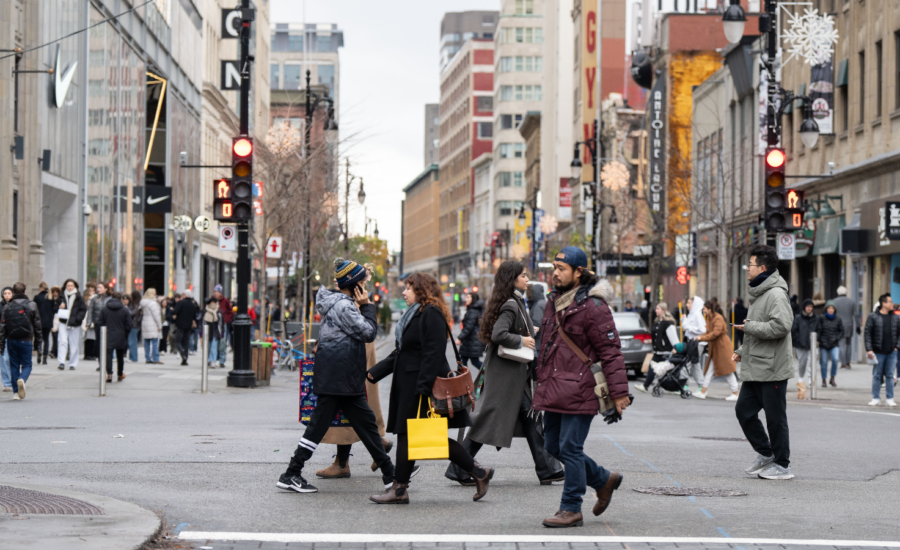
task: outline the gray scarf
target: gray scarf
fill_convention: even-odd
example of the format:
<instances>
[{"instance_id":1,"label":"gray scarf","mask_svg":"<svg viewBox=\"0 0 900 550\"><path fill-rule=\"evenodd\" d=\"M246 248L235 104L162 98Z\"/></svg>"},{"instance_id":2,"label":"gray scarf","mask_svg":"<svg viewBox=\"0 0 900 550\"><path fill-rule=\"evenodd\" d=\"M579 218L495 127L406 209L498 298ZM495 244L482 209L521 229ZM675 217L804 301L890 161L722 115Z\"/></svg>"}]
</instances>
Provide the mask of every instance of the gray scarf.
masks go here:
<instances>
[{"instance_id":1,"label":"gray scarf","mask_svg":"<svg viewBox=\"0 0 900 550\"><path fill-rule=\"evenodd\" d=\"M395 328L395 340L397 350L401 349L402 336L405 329L411 319L419 308L420 304L417 302L408 308L403 314L399 320Z\"/></svg>"}]
</instances>

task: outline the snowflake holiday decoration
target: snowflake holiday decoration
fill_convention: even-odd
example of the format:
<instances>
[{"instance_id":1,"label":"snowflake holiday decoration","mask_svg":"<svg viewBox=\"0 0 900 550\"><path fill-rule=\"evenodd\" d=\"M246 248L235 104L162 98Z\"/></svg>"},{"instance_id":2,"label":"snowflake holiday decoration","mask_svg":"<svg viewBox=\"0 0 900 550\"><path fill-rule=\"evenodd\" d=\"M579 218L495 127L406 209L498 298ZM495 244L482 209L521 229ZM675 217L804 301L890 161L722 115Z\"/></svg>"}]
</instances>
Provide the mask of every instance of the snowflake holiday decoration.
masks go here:
<instances>
[{"instance_id":1,"label":"snowflake holiday decoration","mask_svg":"<svg viewBox=\"0 0 900 550\"><path fill-rule=\"evenodd\" d=\"M630 177L630 173L625 165L618 161L613 161L603 166L601 173L601 181L604 186L614 191L619 191L628 185Z\"/></svg>"},{"instance_id":2,"label":"snowflake holiday decoration","mask_svg":"<svg viewBox=\"0 0 900 550\"><path fill-rule=\"evenodd\" d=\"M555 233L558 227L558 223L555 217L551 215L544 215L540 220L539 224L542 234L546 236L551 235Z\"/></svg>"},{"instance_id":3,"label":"snowflake holiday decoration","mask_svg":"<svg viewBox=\"0 0 900 550\"><path fill-rule=\"evenodd\" d=\"M782 36L788 43L787 49L790 55L784 63L797 56L801 57L808 64L814 65L824 63L831 60L834 47L838 39L838 33L835 27L833 18L829 14L819 15L818 10L806 8L803 14L793 14L788 12L787 28Z\"/></svg>"}]
</instances>

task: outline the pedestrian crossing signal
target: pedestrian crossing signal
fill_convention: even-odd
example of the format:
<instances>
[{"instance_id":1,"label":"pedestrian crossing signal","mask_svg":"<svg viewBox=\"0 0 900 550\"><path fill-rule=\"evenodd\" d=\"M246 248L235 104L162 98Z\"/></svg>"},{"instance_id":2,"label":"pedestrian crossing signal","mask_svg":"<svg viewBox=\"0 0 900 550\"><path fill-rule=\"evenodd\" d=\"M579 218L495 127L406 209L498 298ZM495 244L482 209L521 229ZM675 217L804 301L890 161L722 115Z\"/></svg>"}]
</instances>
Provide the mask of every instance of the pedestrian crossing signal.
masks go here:
<instances>
[{"instance_id":1,"label":"pedestrian crossing signal","mask_svg":"<svg viewBox=\"0 0 900 550\"><path fill-rule=\"evenodd\" d=\"M232 179L220 178L213 181L213 219L217 221L224 221L229 222L234 221L233 190Z\"/></svg>"},{"instance_id":2,"label":"pedestrian crossing signal","mask_svg":"<svg viewBox=\"0 0 900 550\"><path fill-rule=\"evenodd\" d=\"M804 215L806 211L804 207L804 196L805 192L801 190L791 189L786 192L785 226L785 230L791 231L795 230L802 229L804 224Z\"/></svg>"}]
</instances>

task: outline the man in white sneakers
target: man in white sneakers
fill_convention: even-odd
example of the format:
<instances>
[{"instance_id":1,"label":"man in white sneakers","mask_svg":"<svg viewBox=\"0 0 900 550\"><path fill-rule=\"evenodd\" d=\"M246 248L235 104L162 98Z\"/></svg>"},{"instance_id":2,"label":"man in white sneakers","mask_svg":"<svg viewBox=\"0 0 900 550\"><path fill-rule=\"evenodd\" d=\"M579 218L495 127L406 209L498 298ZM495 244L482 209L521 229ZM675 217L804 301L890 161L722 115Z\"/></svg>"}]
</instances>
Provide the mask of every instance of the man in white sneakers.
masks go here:
<instances>
[{"instance_id":1,"label":"man in white sneakers","mask_svg":"<svg viewBox=\"0 0 900 550\"><path fill-rule=\"evenodd\" d=\"M896 365L897 349L900 344L900 318L893 312L893 303L890 294L885 294L879 297L880 308L869 315L866 321L864 335L865 346L869 361L873 362L872 395L873 399L868 403L872 407L880 404L880 389L883 378L885 382L886 405L890 407L897 407L894 398L894 370Z\"/></svg>"}]
</instances>

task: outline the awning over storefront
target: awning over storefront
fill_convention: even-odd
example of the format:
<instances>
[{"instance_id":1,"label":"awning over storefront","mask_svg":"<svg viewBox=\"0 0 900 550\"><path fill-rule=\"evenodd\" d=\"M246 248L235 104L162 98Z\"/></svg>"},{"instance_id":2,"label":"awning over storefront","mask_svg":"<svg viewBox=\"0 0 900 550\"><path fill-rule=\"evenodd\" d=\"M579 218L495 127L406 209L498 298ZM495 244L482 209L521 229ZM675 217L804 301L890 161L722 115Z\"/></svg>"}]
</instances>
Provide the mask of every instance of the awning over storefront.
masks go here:
<instances>
[{"instance_id":1,"label":"awning over storefront","mask_svg":"<svg viewBox=\"0 0 900 550\"><path fill-rule=\"evenodd\" d=\"M813 255L833 254L838 253L839 247L840 230L845 226L844 215L838 216L816 220L816 226L815 239L812 251Z\"/></svg>"},{"instance_id":2,"label":"awning over storefront","mask_svg":"<svg viewBox=\"0 0 900 550\"><path fill-rule=\"evenodd\" d=\"M815 234L816 234L815 229L806 229L795 232L795 253L796 257L805 257L810 255L814 244Z\"/></svg>"}]
</instances>

